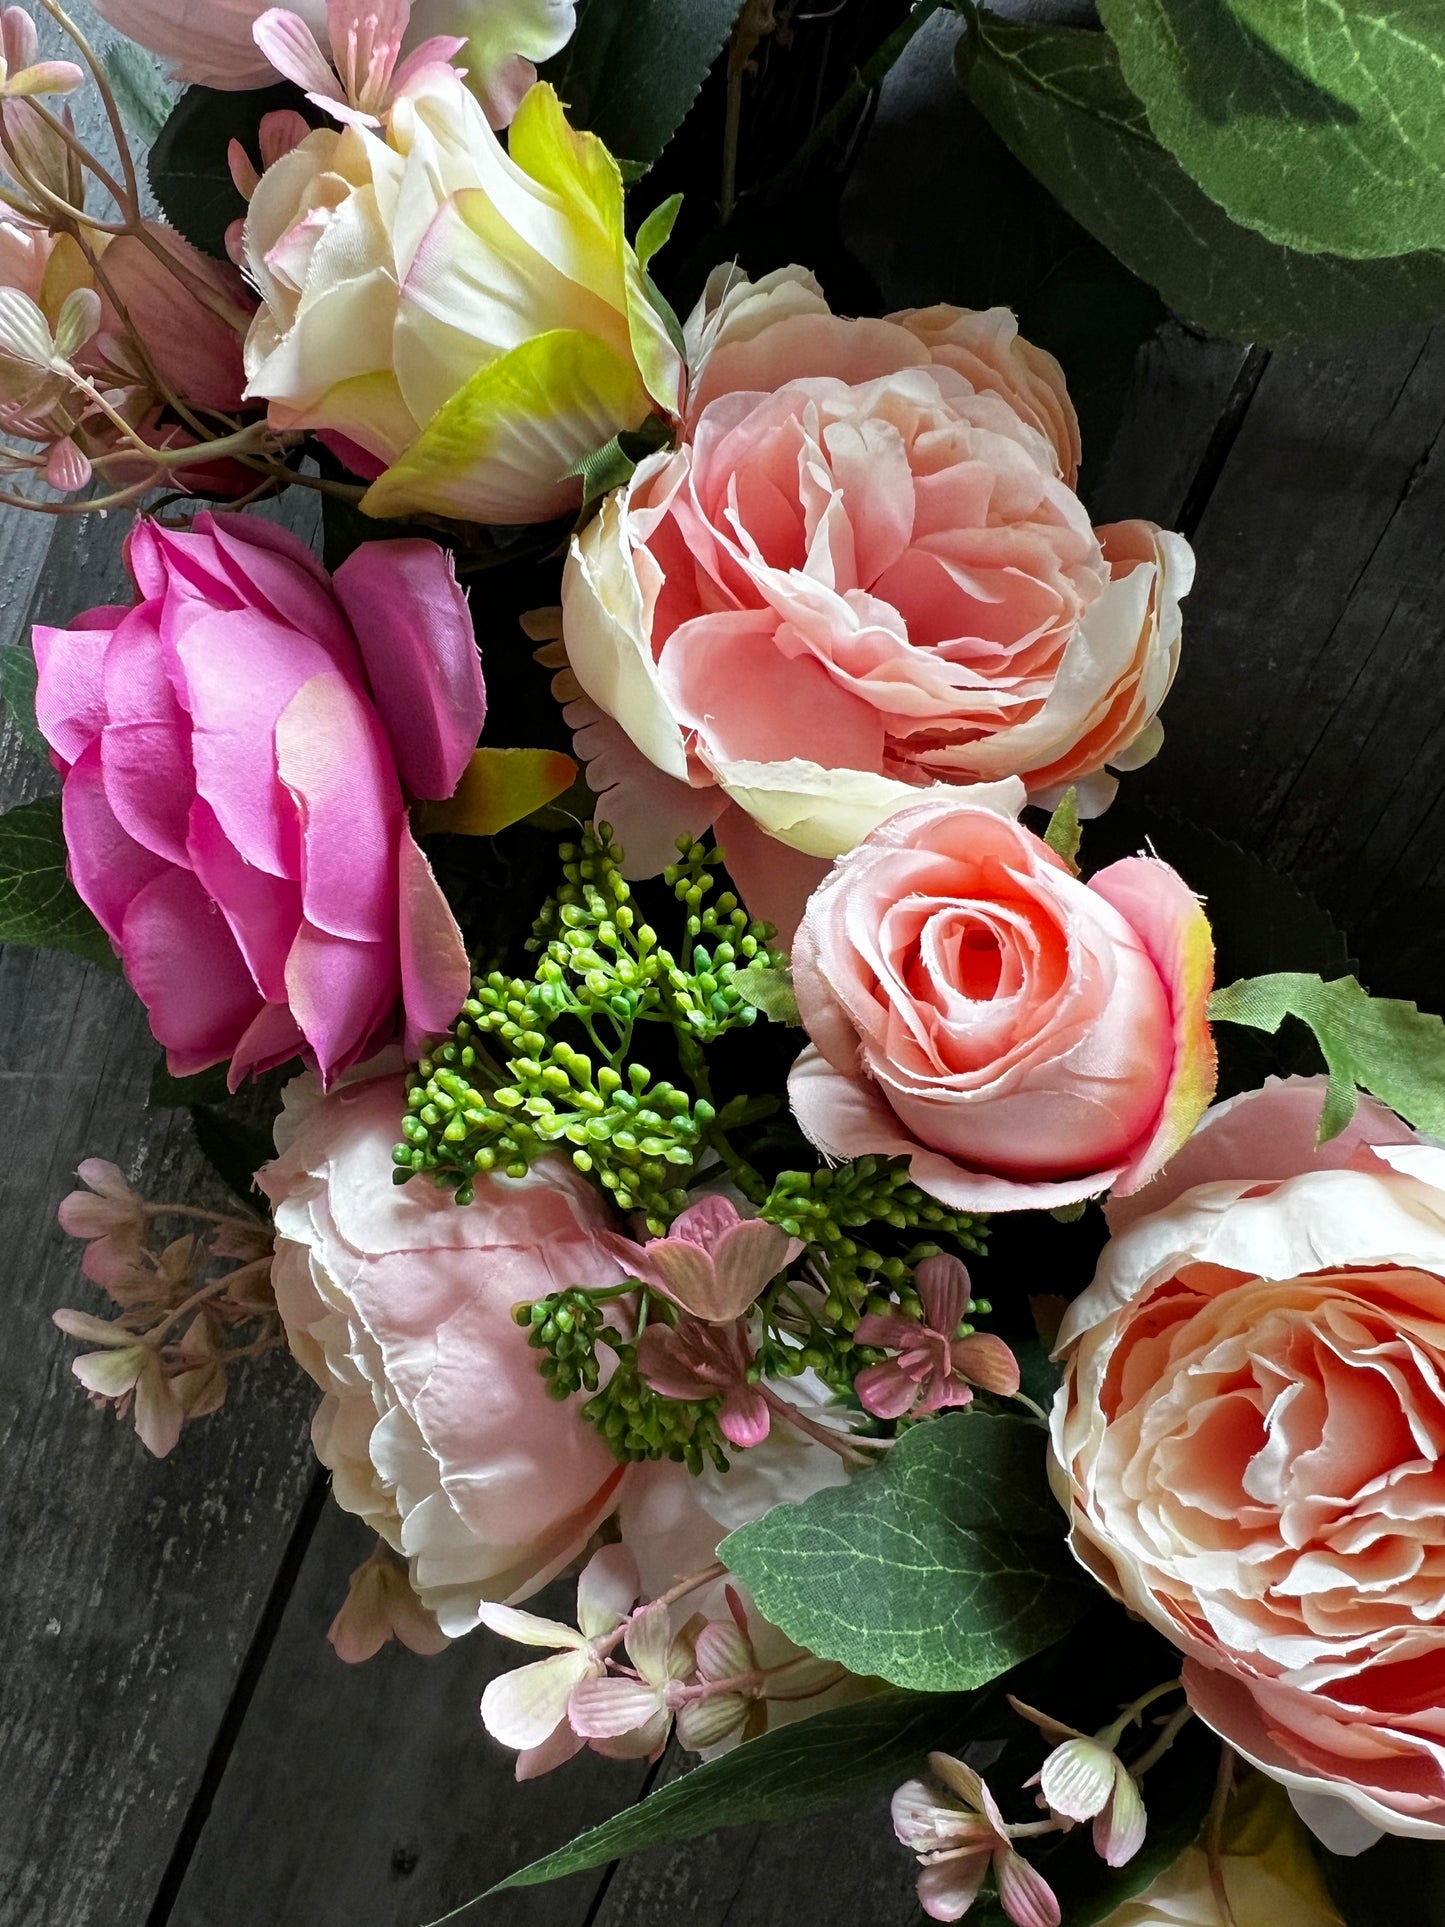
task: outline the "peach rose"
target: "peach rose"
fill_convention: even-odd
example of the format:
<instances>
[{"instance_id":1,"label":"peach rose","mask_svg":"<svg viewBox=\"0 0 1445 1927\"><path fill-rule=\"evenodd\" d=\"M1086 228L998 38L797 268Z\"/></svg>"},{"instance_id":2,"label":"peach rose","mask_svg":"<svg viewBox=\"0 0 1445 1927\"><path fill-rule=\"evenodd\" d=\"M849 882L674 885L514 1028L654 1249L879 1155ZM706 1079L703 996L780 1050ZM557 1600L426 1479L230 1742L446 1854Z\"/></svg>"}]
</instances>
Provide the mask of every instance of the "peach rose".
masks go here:
<instances>
[{"instance_id":1,"label":"peach rose","mask_svg":"<svg viewBox=\"0 0 1445 1927\"><path fill-rule=\"evenodd\" d=\"M1139 521L1094 531L1074 490L1078 429L1057 363L1019 337L1011 314L939 307L871 320L834 317L809 274L790 267L754 286L724 269L688 324L692 380L681 447L649 457L573 543L562 595L567 662L587 701L573 720L584 727L599 710L632 744L634 767L618 776L614 737L592 735L580 746L616 787L603 806L639 875L667 860L672 836L713 821L731 856L738 814L796 851L832 859L920 788L988 785L1019 776L1038 799L1078 784L1085 808L1103 808L1115 787L1105 768L1134 768L1158 749L1156 714L1174 674L1192 555L1183 540ZM634 770L637 753L668 779L669 802Z\"/></svg>"},{"instance_id":2,"label":"peach rose","mask_svg":"<svg viewBox=\"0 0 1445 1927\"><path fill-rule=\"evenodd\" d=\"M1337 1850L1358 1851L1378 1830L1445 1839L1445 1152L1421 1143L1377 1103L1363 1102L1349 1133L1316 1150L1312 1141L1326 1086L1323 1079L1274 1082L1209 1114L1181 1158L1189 1188L1175 1194L1172 1169L1160 1184L1160 1208L1131 1218L1105 1250L1094 1282L1070 1309L1059 1338L1066 1374L1052 1414L1056 1484L1070 1511L1075 1554L1125 1604L1157 1627L1185 1653L1184 1682L1194 1709L1240 1753L1287 1786L1306 1820Z\"/></svg>"},{"instance_id":3,"label":"peach rose","mask_svg":"<svg viewBox=\"0 0 1445 1927\"><path fill-rule=\"evenodd\" d=\"M272 1277L293 1354L326 1393L313 1422L313 1440L342 1507L359 1515L409 1560L413 1587L449 1636L474 1628L480 1601L525 1599L575 1558L617 1502L626 1469L571 1404L553 1401L511 1308L566 1286L610 1283L621 1275L599 1240L607 1216L599 1198L563 1159L540 1162L524 1180L478 1179L475 1204L463 1207L430 1186L393 1186L391 1153L405 1101L402 1075L373 1073L339 1086L325 1099L309 1075L290 1085L278 1135L282 1154L258 1176L275 1209L278 1241Z\"/></svg>"},{"instance_id":4,"label":"peach rose","mask_svg":"<svg viewBox=\"0 0 1445 1927\"><path fill-rule=\"evenodd\" d=\"M906 1156L917 1185L955 1208L986 1211L1055 1206L1143 1184L1188 1136L1213 1093L1214 1051L1204 1012L1212 978L1212 936L1198 902L1172 868L1151 858L1125 858L1082 883L1041 839L1019 825L957 797L921 800L898 812L838 864L810 900L792 952L797 1003L813 1044L796 1061L788 1087L794 1113L809 1138L831 1157Z\"/></svg>"}]
</instances>

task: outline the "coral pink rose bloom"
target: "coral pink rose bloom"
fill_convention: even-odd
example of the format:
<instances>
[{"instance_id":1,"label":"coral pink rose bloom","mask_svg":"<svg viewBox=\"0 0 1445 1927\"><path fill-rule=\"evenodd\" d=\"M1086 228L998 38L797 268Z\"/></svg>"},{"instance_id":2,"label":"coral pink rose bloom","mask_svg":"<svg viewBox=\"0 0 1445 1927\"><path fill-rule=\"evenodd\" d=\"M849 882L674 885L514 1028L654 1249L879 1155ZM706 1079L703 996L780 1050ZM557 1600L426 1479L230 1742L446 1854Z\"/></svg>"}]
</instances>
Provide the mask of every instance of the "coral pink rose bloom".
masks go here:
<instances>
[{"instance_id":1,"label":"coral pink rose bloom","mask_svg":"<svg viewBox=\"0 0 1445 1927\"><path fill-rule=\"evenodd\" d=\"M449 797L475 745L486 709L480 667L466 604L444 550L417 539L364 544L332 579L298 539L258 518L202 514L185 534L142 520L125 551L141 599L132 607L90 610L67 628L36 628L37 717L64 775L63 816L72 880L116 948L177 1076L229 1059L232 1082L301 1054L328 1077L391 1040L401 1007L410 1037L447 1027L467 994L470 970L458 928L408 825L405 797Z\"/></svg>"},{"instance_id":2,"label":"coral pink rose bloom","mask_svg":"<svg viewBox=\"0 0 1445 1927\"><path fill-rule=\"evenodd\" d=\"M1094 531L1074 490L1078 430L1057 363L1019 337L1011 314L942 307L859 321L832 316L812 277L793 267L752 285L723 270L688 325L692 381L681 448L649 457L573 543L562 598L578 745L635 875L669 861L673 836L715 822L720 842L748 868L750 825L811 858L835 858L919 789L1022 780L1037 799L1077 783L1085 808L1102 808L1115 788L1104 770L1133 768L1158 749L1156 714L1173 677L1192 558L1183 540L1139 521Z\"/></svg>"},{"instance_id":3,"label":"coral pink rose bloom","mask_svg":"<svg viewBox=\"0 0 1445 1927\"><path fill-rule=\"evenodd\" d=\"M1132 1207L1059 1333L1066 1374L1052 1414L1056 1484L1071 1512L1074 1551L1114 1594L1182 1648L1186 1689L1197 1712L1241 1753L1289 1787L1305 1818L1340 1850L1356 1851L1378 1830L1445 1839L1445 1152L1420 1143L1386 1110L1366 1100L1345 1135L1314 1149L1325 1080L1276 1082L1211 1112L1180 1158L1182 1191L1170 1166L1143 1215Z\"/></svg>"},{"instance_id":4,"label":"coral pink rose bloom","mask_svg":"<svg viewBox=\"0 0 1445 1927\"><path fill-rule=\"evenodd\" d=\"M1205 1008L1212 980L1212 936L1198 902L1172 868L1152 858L1125 858L1082 883L1043 841L1020 825L955 797L921 800L896 813L835 868L811 898L792 953L797 1001L812 1042L796 1062L788 1083L792 1109L808 1137L831 1157L903 1156L917 1185L955 1208L986 1211L1065 1205L1113 1187L1126 1192L1143 1184L1187 1137L1213 1094L1215 1065Z\"/></svg>"},{"instance_id":5,"label":"coral pink rose bloom","mask_svg":"<svg viewBox=\"0 0 1445 1927\"><path fill-rule=\"evenodd\" d=\"M553 1401L511 1308L565 1287L613 1284L621 1274L600 1243L606 1212L599 1198L564 1159L544 1160L522 1180L479 1177L470 1207L427 1185L393 1186L391 1152L405 1107L404 1078L386 1073L343 1084L323 1099L312 1077L293 1082L277 1133L282 1155L258 1176L274 1207L279 1239L272 1278L292 1351L326 1393L313 1424L313 1440L342 1507L362 1517L409 1560L414 1589L453 1637L477 1625L480 1601L524 1599L575 1558L618 1499L626 1470L572 1404Z\"/></svg>"}]
</instances>

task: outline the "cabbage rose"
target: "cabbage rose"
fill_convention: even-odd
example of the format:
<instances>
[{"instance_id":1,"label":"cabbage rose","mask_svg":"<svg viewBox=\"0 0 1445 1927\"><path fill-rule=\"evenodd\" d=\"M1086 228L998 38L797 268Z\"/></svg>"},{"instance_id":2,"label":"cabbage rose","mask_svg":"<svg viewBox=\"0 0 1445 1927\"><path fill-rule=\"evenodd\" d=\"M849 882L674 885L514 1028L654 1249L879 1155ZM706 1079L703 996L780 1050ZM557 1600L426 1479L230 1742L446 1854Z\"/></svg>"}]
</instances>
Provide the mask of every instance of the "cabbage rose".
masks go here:
<instances>
[{"instance_id":1,"label":"cabbage rose","mask_svg":"<svg viewBox=\"0 0 1445 1927\"><path fill-rule=\"evenodd\" d=\"M1325 1093L1325 1079L1276 1082L1212 1111L1154 1193L1128 1208L1091 1285L1069 1310L1059 1336L1066 1373L1051 1416L1056 1486L1069 1509L1075 1554L1116 1596L1181 1648L1190 1703L1237 1751L1289 1788L1304 1818L1338 1851L1357 1851L1381 1830L1445 1840L1445 1151L1422 1143L1378 1104L1364 1101L1349 1132L1316 1149L1313 1140Z\"/></svg>"},{"instance_id":2,"label":"cabbage rose","mask_svg":"<svg viewBox=\"0 0 1445 1927\"><path fill-rule=\"evenodd\" d=\"M833 316L811 276L793 267L752 286L734 275L715 280L688 325L692 379L681 447L649 456L573 543L563 589L563 635L570 672L590 706L571 717L633 874L659 867L675 834L711 823L732 857L753 821L767 835L812 858L834 858L916 791L1022 780L1036 802L1076 784L1085 812L1103 807L1114 790L1108 770L1135 768L1159 747L1158 712L1174 673L1192 558L1183 539L1136 521L1094 531L1074 490L1078 430L1057 363L1019 337L1011 314L941 307L858 321ZM595 711L618 726L611 736L592 727ZM617 733L631 746L632 763L618 762Z\"/></svg>"}]
</instances>

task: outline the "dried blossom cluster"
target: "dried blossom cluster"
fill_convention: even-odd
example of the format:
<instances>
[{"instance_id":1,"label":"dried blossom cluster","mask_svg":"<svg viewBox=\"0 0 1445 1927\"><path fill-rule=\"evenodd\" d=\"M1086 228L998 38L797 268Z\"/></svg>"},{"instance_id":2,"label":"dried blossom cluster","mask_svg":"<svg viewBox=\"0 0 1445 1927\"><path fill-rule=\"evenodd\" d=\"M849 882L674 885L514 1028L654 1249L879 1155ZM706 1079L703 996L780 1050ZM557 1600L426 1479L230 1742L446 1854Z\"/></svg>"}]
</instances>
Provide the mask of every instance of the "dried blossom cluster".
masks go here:
<instances>
[{"instance_id":1,"label":"dried blossom cluster","mask_svg":"<svg viewBox=\"0 0 1445 1927\"><path fill-rule=\"evenodd\" d=\"M143 1445L159 1458L172 1451L186 1422L214 1413L224 1401L233 1368L285 1345L271 1284L272 1230L259 1217L209 1212L184 1204L147 1201L134 1190L116 1165L91 1158L78 1167L84 1187L63 1199L58 1214L63 1229L86 1244L81 1270L118 1308L110 1319L72 1308L55 1311L54 1322L67 1335L97 1348L76 1357L71 1368L96 1405L130 1418ZM196 1227L160 1243L165 1222L183 1221Z\"/></svg>"}]
</instances>

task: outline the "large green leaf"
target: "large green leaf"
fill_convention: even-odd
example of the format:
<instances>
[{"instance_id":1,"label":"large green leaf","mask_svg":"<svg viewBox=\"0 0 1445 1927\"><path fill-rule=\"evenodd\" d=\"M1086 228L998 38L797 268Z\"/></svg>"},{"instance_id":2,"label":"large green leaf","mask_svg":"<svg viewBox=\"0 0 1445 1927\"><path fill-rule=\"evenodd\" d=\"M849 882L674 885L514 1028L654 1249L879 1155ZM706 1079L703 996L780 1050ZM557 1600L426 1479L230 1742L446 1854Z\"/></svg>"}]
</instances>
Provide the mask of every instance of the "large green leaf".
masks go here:
<instances>
[{"instance_id":1,"label":"large green leaf","mask_svg":"<svg viewBox=\"0 0 1445 1927\"><path fill-rule=\"evenodd\" d=\"M1445 1136L1445 1022L1405 1001L1372 998L1352 976L1327 982L1306 973L1283 973L1235 982L1215 992L1209 1002L1209 1018L1275 1033L1287 1016L1303 1021L1314 1033L1330 1072L1329 1090L1320 1121L1319 1136L1322 1143L1345 1129L1355 1111L1357 1087L1368 1090L1415 1127L1436 1136Z\"/></svg>"},{"instance_id":2,"label":"large green leaf","mask_svg":"<svg viewBox=\"0 0 1445 1927\"><path fill-rule=\"evenodd\" d=\"M640 1802L498 1884L503 1888L539 1884L645 1848L669 1845L724 1827L801 1818L847 1800L892 1788L920 1768L928 1750L958 1746L978 1732L974 1717L984 1701L981 1695L936 1695L883 1694L777 1729L671 1781ZM989 1701L997 1719L1002 1695Z\"/></svg>"},{"instance_id":3,"label":"large green leaf","mask_svg":"<svg viewBox=\"0 0 1445 1927\"><path fill-rule=\"evenodd\" d=\"M617 159L646 166L655 161L690 109L711 66L725 45L741 7L741 0L584 0L575 34L564 51L542 71L557 89L573 124L598 134Z\"/></svg>"},{"instance_id":4,"label":"large green leaf","mask_svg":"<svg viewBox=\"0 0 1445 1927\"><path fill-rule=\"evenodd\" d=\"M1445 10L1435 0L1167 0L1100 0L1101 18L1117 44L1125 80L1144 103L1152 130L1199 185L1235 219L1284 247L1347 257L1394 256L1445 245Z\"/></svg>"},{"instance_id":5,"label":"large green leaf","mask_svg":"<svg viewBox=\"0 0 1445 1927\"><path fill-rule=\"evenodd\" d=\"M1366 262L1292 251L1235 222L1197 186L1153 135L1143 108L1124 80L1115 46L1106 34L1082 29L1018 27L983 16L976 36L960 44L960 74L974 101L1002 138L1075 218L1190 322L1234 338L1279 346L1435 317L1445 312L1445 254L1422 252Z\"/></svg>"},{"instance_id":6,"label":"large green leaf","mask_svg":"<svg viewBox=\"0 0 1445 1927\"><path fill-rule=\"evenodd\" d=\"M0 818L0 941L69 951L113 969L119 967L108 939L69 881L59 799L52 797L16 807Z\"/></svg>"},{"instance_id":7,"label":"large green leaf","mask_svg":"<svg viewBox=\"0 0 1445 1927\"><path fill-rule=\"evenodd\" d=\"M780 1506L725 1539L718 1554L748 1587L763 1613L801 1646L852 1671L915 1690L939 1692L975 1689L1061 1637L1089 1605L1092 1591L1065 1547L1063 1515L1050 1494L1045 1475L1046 1441L1038 1425L1025 1418L969 1412L916 1425L902 1435L878 1468L794 1506Z\"/></svg>"},{"instance_id":8,"label":"large green leaf","mask_svg":"<svg viewBox=\"0 0 1445 1927\"><path fill-rule=\"evenodd\" d=\"M154 144L148 161L151 185L166 217L186 239L204 252L225 260L225 234L230 223L245 214L245 204L232 179L227 156L231 139L238 139L252 160L259 166L259 125L265 114L279 109L305 107L304 98L294 86L283 84L251 92L224 92L197 86L188 88L176 104Z\"/></svg>"},{"instance_id":9,"label":"large green leaf","mask_svg":"<svg viewBox=\"0 0 1445 1927\"><path fill-rule=\"evenodd\" d=\"M26 744L43 755L48 755L48 744L39 729L36 717L37 664L31 648L24 643L0 648L0 699L4 702L14 729Z\"/></svg>"},{"instance_id":10,"label":"large green leaf","mask_svg":"<svg viewBox=\"0 0 1445 1927\"><path fill-rule=\"evenodd\" d=\"M144 148L149 149L160 136L174 104L172 95L153 56L129 40L114 41L103 55L103 64L127 129Z\"/></svg>"}]
</instances>

